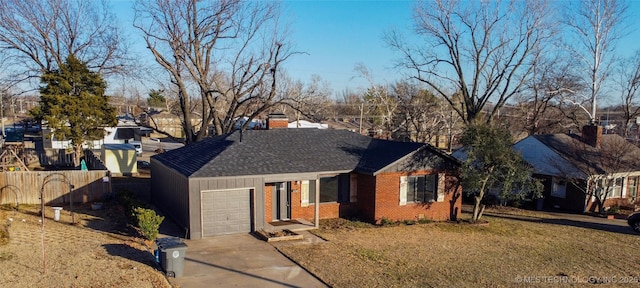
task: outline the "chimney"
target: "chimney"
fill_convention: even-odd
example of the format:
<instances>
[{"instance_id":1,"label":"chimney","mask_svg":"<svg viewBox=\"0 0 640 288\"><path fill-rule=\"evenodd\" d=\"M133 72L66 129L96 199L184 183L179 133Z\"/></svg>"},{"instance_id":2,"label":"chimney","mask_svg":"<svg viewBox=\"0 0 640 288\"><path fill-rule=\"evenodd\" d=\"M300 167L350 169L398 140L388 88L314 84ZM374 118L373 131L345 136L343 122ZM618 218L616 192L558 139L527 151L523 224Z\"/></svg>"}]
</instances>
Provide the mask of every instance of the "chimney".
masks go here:
<instances>
[{"instance_id":1,"label":"chimney","mask_svg":"<svg viewBox=\"0 0 640 288\"><path fill-rule=\"evenodd\" d=\"M585 143L594 147L600 147L602 137L602 133L603 129L602 126L591 124L582 127L582 139Z\"/></svg>"},{"instance_id":2,"label":"chimney","mask_svg":"<svg viewBox=\"0 0 640 288\"><path fill-rule=\"evenodd\" d=\"M273 113L268 115L266 129L268 130L275 129L288 128L288 120L286 116L282 113Z\"/></svg>"}]
</instances>

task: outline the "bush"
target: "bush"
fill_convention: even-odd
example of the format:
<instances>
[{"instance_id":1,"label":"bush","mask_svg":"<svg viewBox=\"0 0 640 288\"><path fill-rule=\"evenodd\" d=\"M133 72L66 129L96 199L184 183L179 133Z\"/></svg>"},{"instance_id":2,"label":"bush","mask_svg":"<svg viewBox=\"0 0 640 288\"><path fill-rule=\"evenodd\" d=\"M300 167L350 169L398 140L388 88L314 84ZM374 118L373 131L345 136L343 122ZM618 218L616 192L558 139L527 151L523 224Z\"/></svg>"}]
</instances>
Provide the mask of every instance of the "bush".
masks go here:
<instances>
[{"instance_id":1,"label":"bush","mask_svg":"<svg viewBox=\"0 0 640 288\"><path fill-rule=\"evenodd\" d=\"M413 225L417 223L417 221L413 220L411 220L407 219L409 220L405 220L402 222L406 225Z\"/></svg>"},{"instance_id":2,"label":"bush","mask_svg":"<svg viewBox=\"0 0 640 288\"><path fill-rule=\"evenodd\" d=\"M613 205L606 210L607 213L610 214L617 214L620 212L620 208L619 205Z\"/></svg>"},{"instance_id":3,"label":"bush","mask_svg":"<svg viewBox=\"0 0 640 288\"><path fill-rule=\"evenodd\" d=\"M141 203L130 190L119 190L116 196L119 203L123 208L129 220L129 222L134 224L137 223L137 217L134 209L138 207L146 208L146 206Z\"/></svg>"},{"instance_id":4,"label":"bush","mask_svg":"<svg viewBox=\"0 0 640 288\"><path fill-rule=\"evenodd\" d=\"M380 219L380 225L383 226L392 226L397 224L397 222L385 217L382 217L381 221Z\"/></svg>"},{"instance_id":5,"label":"bush","mask_svg":"<svg viewBox=\"0 0 640 288\"><path fill-rule=\"evenodd\" d=\"M432 220L427 218L420 218L422 219L418 219L418 223L421 224L427 224L432 222Z\"/></svg>"},{"instance_id":6,"label":"bush","mask_svg":"<svg viewBox=\"0 0 640 288\"><path fill-rule=\"evenodd\" d=\"M154 210L140 207L137 207L132 210L135 214L137 221L137 226L140 230L143 237L149 240L155 240L158 234L160 225L164 219L164 216L158 216Z\"/></svg>"}]
</instances>

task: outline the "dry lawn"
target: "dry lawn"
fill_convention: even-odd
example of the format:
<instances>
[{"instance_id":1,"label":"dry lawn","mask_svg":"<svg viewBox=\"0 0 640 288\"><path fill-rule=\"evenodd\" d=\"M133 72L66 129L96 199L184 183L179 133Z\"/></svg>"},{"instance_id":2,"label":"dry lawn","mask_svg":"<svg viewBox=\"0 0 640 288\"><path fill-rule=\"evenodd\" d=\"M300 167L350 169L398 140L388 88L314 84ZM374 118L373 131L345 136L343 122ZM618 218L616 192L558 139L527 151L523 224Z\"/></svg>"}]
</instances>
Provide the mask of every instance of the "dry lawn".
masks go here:
<instances>
[{"instance_id":1,"label":"dry lawn","mask_svg":"<svg viewBox=\"0 0 640 288\"><path fill-rule=\"evenodd\" d=\"M314 232L329 242L309 246L305 245L283 246L280 250L333 287L508 287L525 285L582 287L591 283L608 283L607 287L640 286L640 235L636 235L628 228L603 224L594 226L582 221L561 221L555 216L519 210L494 211L494 216L486 217L488 225L476 225L461 223L436 223L379 227L343 220L332 220L321 223L322 229Z\"/></svg>"},{"instance_id":2,"label":"dry lawn","mask_svg":"<svg viewBox=\"0 0 640 288\"><path fill-rule=\"evenodd\" d=\"M0 209L0 287L171 287L162 273L157 270L152 255L142 240L131 236L131 231L127 231L122 210L114 203L105 203L105 209L93 212L88 205L75 208L79 211L75 215L76 224L71 224L72 220L67 206L62 212L60 222L53 222L53 211L50 206L45 208L46 216L44 234L42 232L38 206L21 206L19 211ZM42 235L44 235L44 258L43 260Z\"/></svg>"}]
</instances>

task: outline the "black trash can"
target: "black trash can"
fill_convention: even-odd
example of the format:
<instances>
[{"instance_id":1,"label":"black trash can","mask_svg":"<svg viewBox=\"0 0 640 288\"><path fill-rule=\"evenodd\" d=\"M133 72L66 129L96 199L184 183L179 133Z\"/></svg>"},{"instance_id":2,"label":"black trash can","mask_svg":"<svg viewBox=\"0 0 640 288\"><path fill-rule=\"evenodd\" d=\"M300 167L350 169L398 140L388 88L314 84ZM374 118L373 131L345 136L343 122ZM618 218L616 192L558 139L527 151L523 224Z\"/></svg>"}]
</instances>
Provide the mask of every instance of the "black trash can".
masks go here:
<instances>
[{"instance_id":1,"label":"black trash can","mask_svg":"<svg viewBox=\"0 0 640 288\"><path fill-rule=\"evenodd\" d=\"M168 277L182 277L184 270L184 262L187 246L180 238L174 237L168 237L164 238L159 238L154 241L158 247L157 253L158 253L157 257L163 270L165 271Z\"/></svg>"}]
</instances>

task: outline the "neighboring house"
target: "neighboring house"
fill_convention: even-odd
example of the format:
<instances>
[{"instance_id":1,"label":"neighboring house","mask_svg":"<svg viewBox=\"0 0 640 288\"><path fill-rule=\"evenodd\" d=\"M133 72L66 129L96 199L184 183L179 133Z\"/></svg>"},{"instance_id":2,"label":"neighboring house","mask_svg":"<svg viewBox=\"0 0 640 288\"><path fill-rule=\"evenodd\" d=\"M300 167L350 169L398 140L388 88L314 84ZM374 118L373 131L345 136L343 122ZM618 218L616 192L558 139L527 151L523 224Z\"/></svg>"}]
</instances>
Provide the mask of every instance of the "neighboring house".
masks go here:
<instances>
[{"instance_id":1,"label":"neighboring house","mask_svg":"<svg viewBox=\"0 0 640 288\"><path fill-rule=\"evenodd\" d=\"M316 123L304 120L297 120L299 121L295 121L288 123L288 128L307 128L324 129L328 129L329 125L328 124Z\"/></svg>"},{"instance_id":2,"label":"neighboring house","mask_svg":"<svg viewBox=\"0 0 640 288\"><path fill-rule=\"evenodd\" d=\"M183 121L179 116L165 111L149 111L148 113L144 113L139 116L140 125L163 132L175 138L184 138ZM196 116L191 118L191 125L196 126L201 125L202 119ZM150 132L152 137L162 137L164 134L156 132Z\"/></svg>"},{"instance_id":3,"label":"neighboring house","mask_svg":"<svg viewBox=\"0 0 640 288\"><path fill-rule=\"evenodd\" d=\"M379 140L342 130L322 129L287 129L287 118L268 118L266 130L236 131L230 134L206 139L201 142L153 156L151 160L152 178L151 182L152 202L187 230L190 239L219 235L251 232L298 219L313 223L310 228L318 227L320 218L355 217L364 221L379 222L384 218L391 220L417 220L423 218L438 220L455 219L461 208L460 188L455 175L457 161L427 144Z\"/></svg>"},{"instance_id":4,"label":"neighboring house","mask_svg":"<svg viewBox=\"0 0 640 288\"><path fill-rule=\"evenodd\" d=\"M638 184L640 173L640 148L630 143L620 136L613 134L602 134L602 126L589 125L584 127L581 135L571 134L556 134L532 135L516 143L514 147L534 169L537 177L543 181L544 187L542 208L549 209L559 209L578 212L595 211L597 198L588 193L601 193L607 189L608 196L603 206L608 207L615 205L633 205L637 202Z\"/></svg>"},{"instance_id":5,"label":"neighboring house","mask_svg":"<svg viewBox=\"0 0 640 288\"><path fill-rule=\"evenodd\" d=\"M117 127L104 127L105 133L104 139L92 141L87 141L84 145L85 148L92 149L100 149L103 144L123 144L128 143L131 141L140 141L142 136L141 127L135 125L131 126L119 122ZM72 145L70 140L57 140L51 128L43 128L43 144L45 149L67 149Z\"/></svg>"}]
</instances>

